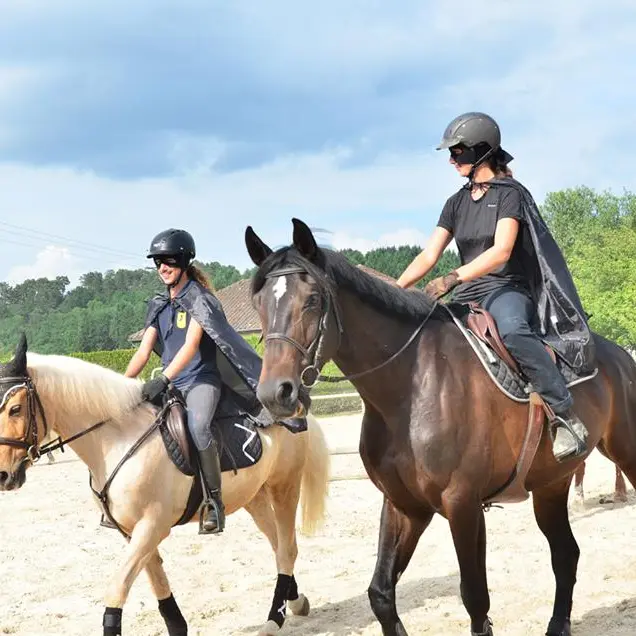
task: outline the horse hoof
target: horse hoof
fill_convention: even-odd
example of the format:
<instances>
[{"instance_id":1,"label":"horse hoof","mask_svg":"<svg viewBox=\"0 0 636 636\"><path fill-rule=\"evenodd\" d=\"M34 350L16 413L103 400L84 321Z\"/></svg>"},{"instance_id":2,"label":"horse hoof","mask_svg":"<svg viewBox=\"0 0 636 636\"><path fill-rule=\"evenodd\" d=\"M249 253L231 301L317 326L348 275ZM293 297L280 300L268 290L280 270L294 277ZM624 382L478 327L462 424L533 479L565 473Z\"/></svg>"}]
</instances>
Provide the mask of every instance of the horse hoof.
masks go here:
<instances>
[{"instance_id":1,"label":"horse hoof","mask_svg":"<svg viewBox=\"0 0 636 636\"><path fill-rule=\"evenodd\" d=\"M545 636L571 636L571 624L569 620L566 620L560 629L559 625L563 619L558 620L558 621L553 618L548 626L548 629Z\"/></svg>"},{"instance_id":2,"label":"horse hoof","mask_svg":"<svg viewBox=\"0 0 636 636\"><path fill-rule=\"evenodd\" d=\"M277 623L272 620L268 620L267 622L261 629L258 633L258 636L272 636L276 635L280 632L280 628Z\"/></svg>"},{"instance_id":3,"label":"horse hoof","mask_svg":"<svg viewBox=\"0 0 636 636\"><path fill-rule=\"evenodd\" d=\"M299 616L308 616L310 611L310 604L308 600L304 594L299 594L299 596L297 599L288 601L288 607L293 614Z\"/></svg>"}]
</instances>

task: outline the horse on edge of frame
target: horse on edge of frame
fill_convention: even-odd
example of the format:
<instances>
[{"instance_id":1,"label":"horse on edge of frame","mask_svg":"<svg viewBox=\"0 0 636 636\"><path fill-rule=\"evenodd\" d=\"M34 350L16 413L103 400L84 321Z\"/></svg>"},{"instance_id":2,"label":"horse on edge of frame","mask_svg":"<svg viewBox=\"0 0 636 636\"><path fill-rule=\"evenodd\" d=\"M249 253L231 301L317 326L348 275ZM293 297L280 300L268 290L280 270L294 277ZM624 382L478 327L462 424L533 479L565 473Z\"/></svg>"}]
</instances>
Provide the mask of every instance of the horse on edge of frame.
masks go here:
<instances>
[{"instance_id":1,"label":"horse on edge of frame","mask_svg":"<svg viewBox=\"0 0 636 636\"><path fill-rule=\"evenodd\" d=\"M158 417L164 410L142 401L142 382L74 357L27 353L27 342L23 335L11 362L0 363L0 491L17 490L25 483L27 468L50 450L68 445L89 468L94 493L107 516L128 540L124 558L107 587L103 622L104 636L121 635L121 613L131 587L142 568L146 570L169 636L187 636L188 627L170 588L158 549L174 525L195 520L202 500L195 476L179 469L167 452L177 439L165 435L178 424ZM223 498L228 515L244 507L267 538L275 554L278 575L269 618L258 633L264 636L276 635L284 625L287 606L295 614L307 616L310 602L299 590L293 573L297 554L296 517L299 500L302 507L302 529L310 534L324 519L329 467L329 452L317 419L308 413L306 430L294 434L278 423L250 429L248 439L237 446L253 453L251 465L223 467ZM54 430L61 440L52 440Z\"/></svg>"},{"instance_id":2,"label":"horse on edge of frame","mask_svg":"<svg viewBox=\"0 0 636 636\"><path fill-rule=\"evenodd\" d=\"M586 453L559 463L555 460L541 402L511 400L486 371L477 345L446 308L421 292L400 290L355 268L341 255L318 246L308 225L293 218L293 244L273 252L248 226L245 246L258 269L252 280L253 301L259 312L266 344L258 392L259 400L278 417L289 416L296 408L300 388L314 384L324 363L332 359L360 393L365 406L359 451L369 477L384 496L376 566L368 592L371 606L385 636L405 636L407 632L396 610L396 584L408 565L420 537L437 512L448 520L459 565L461 598L468 613L472 636L493 635L487 579L484 504L494 501L512 502L526 499L531 491L536 522L549 543L556 586L553 611L547 630L548 636L570 636L573 591L580 552L568 519L568 492L574 471L595 447L616 463L634 485L636 481L636 364L625 349L594 333L597 373L572 388L576 412L589 428Z\"/></svg>"}]
</instances>

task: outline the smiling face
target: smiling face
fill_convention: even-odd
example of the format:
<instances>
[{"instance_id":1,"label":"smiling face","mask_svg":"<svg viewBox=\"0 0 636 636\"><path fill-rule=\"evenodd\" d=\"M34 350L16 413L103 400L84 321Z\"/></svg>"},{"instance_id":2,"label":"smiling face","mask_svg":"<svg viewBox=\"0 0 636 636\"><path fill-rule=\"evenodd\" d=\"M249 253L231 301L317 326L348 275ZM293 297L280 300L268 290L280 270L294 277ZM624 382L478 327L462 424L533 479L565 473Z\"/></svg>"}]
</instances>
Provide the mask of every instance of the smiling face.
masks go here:
<instances>
[{"instance_id":1,"label":"smiling face","mask_svg":"<svg viewBox=\"0 0 636 636\"><path fill-rule=\"evenodd\" d=\"M163 283L168 286L176 284L182 272L181 263L177 256L158 256L153 258L159 276Z\"/></svg>"}]
</instances>

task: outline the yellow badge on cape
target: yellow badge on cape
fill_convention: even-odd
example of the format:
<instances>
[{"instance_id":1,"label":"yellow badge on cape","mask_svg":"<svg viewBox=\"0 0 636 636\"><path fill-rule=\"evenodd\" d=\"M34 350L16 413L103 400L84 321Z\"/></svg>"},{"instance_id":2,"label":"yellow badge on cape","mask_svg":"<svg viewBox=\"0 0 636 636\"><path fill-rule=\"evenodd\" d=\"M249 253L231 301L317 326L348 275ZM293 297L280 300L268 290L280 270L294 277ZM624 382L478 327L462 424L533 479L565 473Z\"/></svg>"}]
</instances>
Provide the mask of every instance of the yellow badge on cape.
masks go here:
<instances>
[{"instance_id":1,"label":"yellow badge on cape","mask_svg":"<svg viewBox=\"0 0 636 636\"><path fill-rule=\"evenodd\" d=\"M179 329L183 329L186 327L187 321L187 313L184 311L181 311L177 312L177 317L176 324Z\"/></svg>"}]
</instances>

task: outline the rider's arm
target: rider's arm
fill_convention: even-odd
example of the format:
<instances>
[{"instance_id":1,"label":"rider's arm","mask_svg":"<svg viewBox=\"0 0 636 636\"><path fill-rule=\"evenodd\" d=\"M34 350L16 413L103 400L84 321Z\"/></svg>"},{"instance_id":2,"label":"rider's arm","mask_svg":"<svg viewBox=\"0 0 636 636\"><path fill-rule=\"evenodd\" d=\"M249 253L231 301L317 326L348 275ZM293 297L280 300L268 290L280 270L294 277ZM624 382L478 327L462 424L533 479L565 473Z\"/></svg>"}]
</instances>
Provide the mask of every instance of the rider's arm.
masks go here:
<instances>
[{"instance_id":1,"label":"rider's arm","mask_svg":"<svg viewBox=\"0 0 636 636\"><path fill-rule=\"evenodd\" d=\"M124 374L127 377L137 377L147 363L149 359L157 340L157 331L155 327L149 326L144 333L139 347L131 359Z\"/></svg>"},{"instance_id":2,"label":"rider's arm","mask_svg":"<svg viewBox=\"0 0 636 636\"><path fill-rule=\"evenodd\" d=\"M191 318L186 335L185 341L169 365L164 369L163 373L168 379L172 380L177 377L192 359L199 347L203 333L203 329L197 321Z\"/></svg>"},{"instance_id":3,"label":"rider's arm","mask_svg":"<svg viewBox=\"0 0 636 636\"><path fill-rule=\"evenodd\" d=\"M426 245L424 250L415 258L397 280L397 285L404 288L408 288L420 280L435 266L444 250L448 245L452 239L452 233L447 229L437 225Z\"/></svg>"},{"instance_id":4,"label":"rider's arm","mask_svg":"<svg viewBox=\"0 0 636 636\"><path fill-rule=\"evenodd\" d=\"M514 218L502 218L497 222L494 240L494 245L485 251L469 263L460 267L456 270L457 274L462 282L470 281L490 273L494 271L509 260L513 250L519 229L519 221Z\"/></svg>"}]
</instances>

